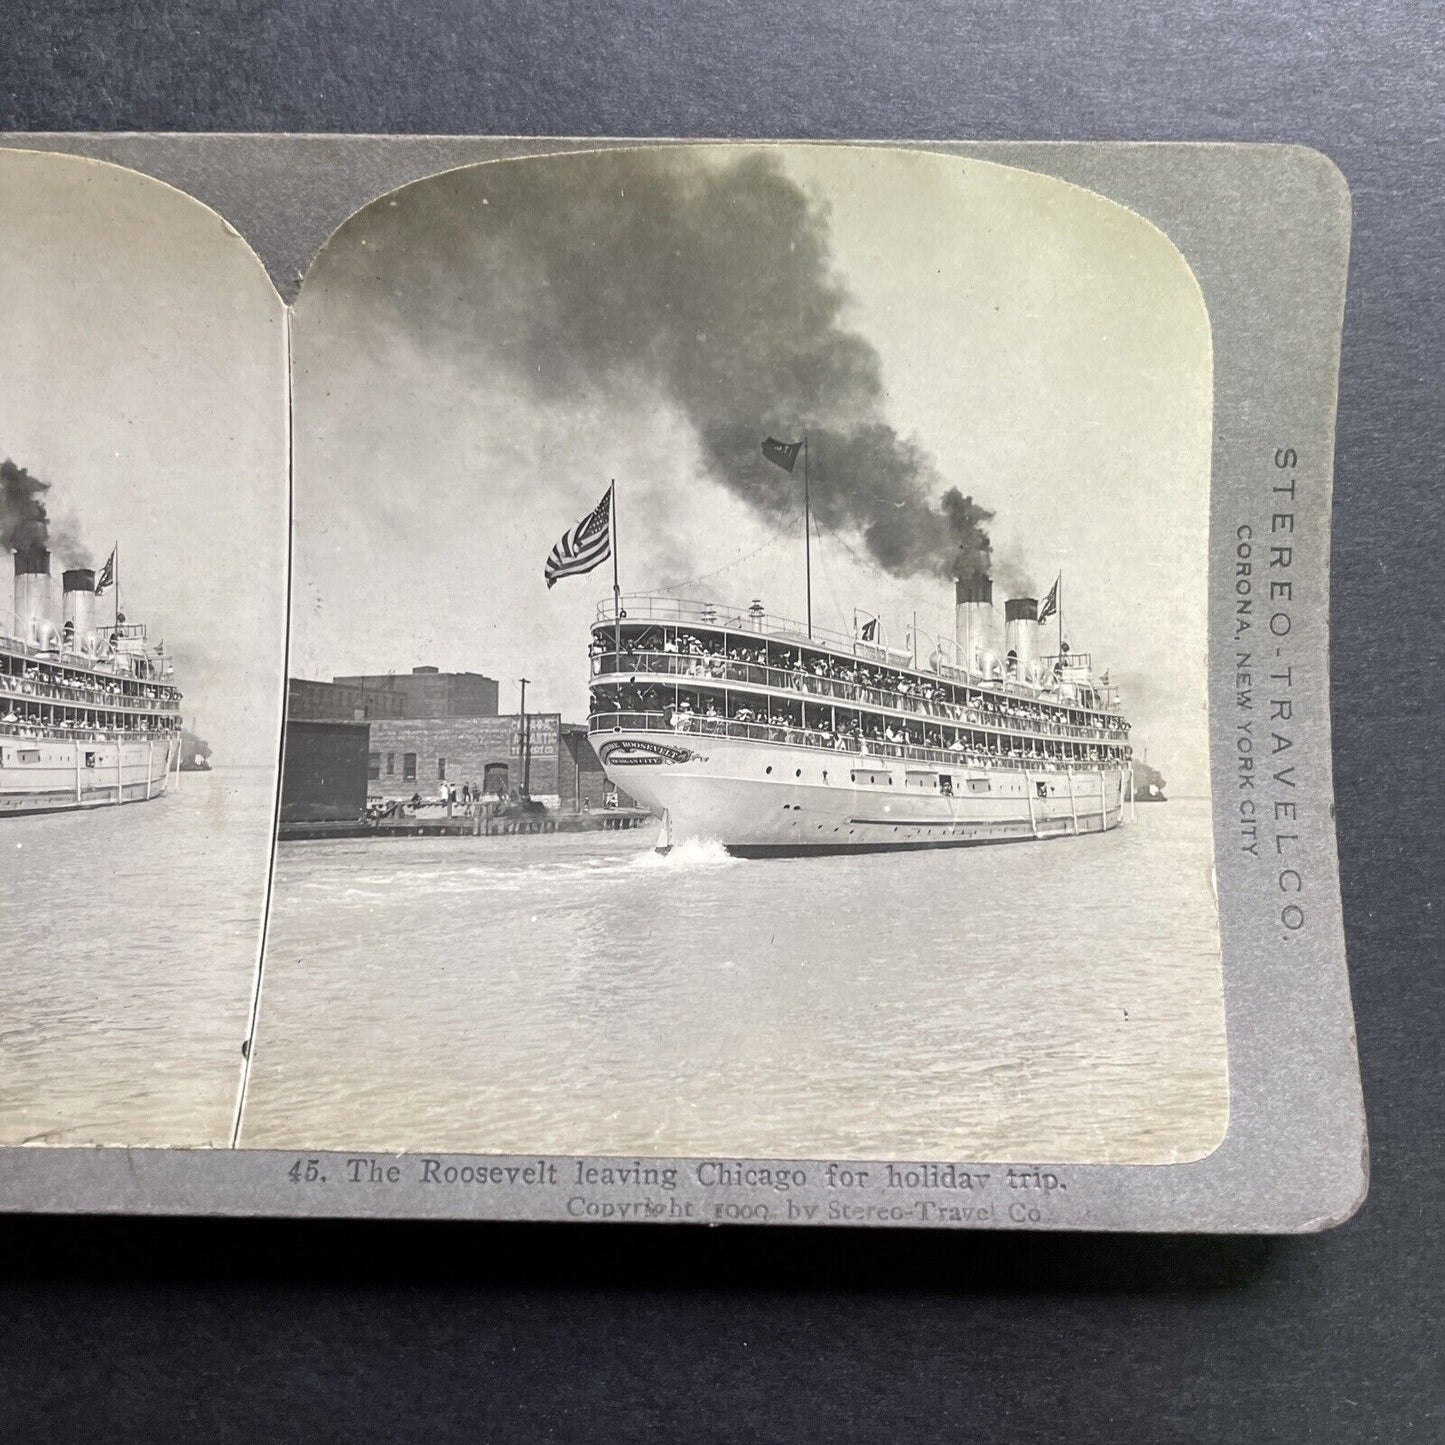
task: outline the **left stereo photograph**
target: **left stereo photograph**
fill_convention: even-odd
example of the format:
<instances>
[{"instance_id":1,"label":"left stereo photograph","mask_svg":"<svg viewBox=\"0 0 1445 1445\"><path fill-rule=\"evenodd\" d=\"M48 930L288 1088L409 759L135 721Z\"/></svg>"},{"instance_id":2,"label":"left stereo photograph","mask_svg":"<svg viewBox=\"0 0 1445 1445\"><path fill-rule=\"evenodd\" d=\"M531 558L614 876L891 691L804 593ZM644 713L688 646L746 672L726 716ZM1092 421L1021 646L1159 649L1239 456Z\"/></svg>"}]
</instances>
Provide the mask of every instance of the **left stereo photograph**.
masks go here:
<instances>
[{"instance_id":1,"label":"left stereo photograph","mask_svg":"<svg viewBox=\"0 0 1445 1445\"><path fill-rule=\"evenodd\" d=\"M289 425L285 308L253 251L219 216L187 195L135 172L83 158L0 150L0 332L5 338L0 413L0 922L6 965L0 976L0 1145L229 1147L233 1137L255 1008L270 866L285 668Z\"/></svg>"}]
</instances>

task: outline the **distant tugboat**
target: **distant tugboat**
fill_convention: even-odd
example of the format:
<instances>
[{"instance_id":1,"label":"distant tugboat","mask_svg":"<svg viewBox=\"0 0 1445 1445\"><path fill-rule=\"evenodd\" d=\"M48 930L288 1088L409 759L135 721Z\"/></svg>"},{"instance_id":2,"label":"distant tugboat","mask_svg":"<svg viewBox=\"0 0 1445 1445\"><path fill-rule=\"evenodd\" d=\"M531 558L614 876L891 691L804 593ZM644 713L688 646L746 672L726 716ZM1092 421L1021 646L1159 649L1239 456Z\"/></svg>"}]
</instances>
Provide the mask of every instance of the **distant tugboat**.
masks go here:
<instances>
[{"instance_id":1,"label":"distant tugboat","mask_svg":"<svg viewBox=\"0 0 1445 1445\"><path fill-rule=\"evenodd\" d=\"M208 743L189 729L183 729L180 772L205 772L211 770L211 762L212 750Z\"/></svg>"},{"instance_id":2,"label":"distant tugboat","mask_svg":"<svg viewBox=\"0 0 1445 1445\"><path fill-rule=\"evenodd\" d=\"M1168 802L1165 792L1165 780L1160 772L1145 762L1137 761L1134 764L1137 800L1143 802Z\"/></svg>"},{"instance_id":3,"label":"distant tugboat","mask_svg":"<svg viewBox=\"0 0 1445 1445\"><path fill-rule=\"evenodd\" d=\"M182 756L181 695L169 680L173 670L161 647L147 646L145 625L127 622L118 606L111 621L95 618L95 597L114 580L114 556L106 566L99 589L92 568L64 570L61 608L56 609L48 549L27 545L14 553L14 612L0 608L0 815L77 810L154 799L165 792Z\"/></svg>"}]
</instances>

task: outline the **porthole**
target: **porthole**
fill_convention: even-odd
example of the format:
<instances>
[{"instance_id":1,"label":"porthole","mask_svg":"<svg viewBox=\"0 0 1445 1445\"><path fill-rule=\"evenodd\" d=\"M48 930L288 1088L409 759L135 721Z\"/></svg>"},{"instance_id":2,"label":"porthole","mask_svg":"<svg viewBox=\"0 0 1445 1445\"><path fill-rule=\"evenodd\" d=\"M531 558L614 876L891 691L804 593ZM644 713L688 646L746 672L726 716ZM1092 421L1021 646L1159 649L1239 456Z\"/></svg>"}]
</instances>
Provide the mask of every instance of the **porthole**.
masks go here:
<instances>
[{"instance_id":1,"label":"porthole","mask_svg":"<svg viewBox=\"0 0 1445 1445\"><path fill-rule=\"evenodd\" d=\"M773 770L771 765L768 765L765 769L765 774L771 774Z\"/></svg>"},{"instance_id":2,"label":"porthole","mask_svg":"<svg viewBox=\"0 0 1445 1445\"><path fill-rule=\"evenodd\" d=\"M795 777L801 778L801 768L795 770Z\"/></svg>"}]
</instances>

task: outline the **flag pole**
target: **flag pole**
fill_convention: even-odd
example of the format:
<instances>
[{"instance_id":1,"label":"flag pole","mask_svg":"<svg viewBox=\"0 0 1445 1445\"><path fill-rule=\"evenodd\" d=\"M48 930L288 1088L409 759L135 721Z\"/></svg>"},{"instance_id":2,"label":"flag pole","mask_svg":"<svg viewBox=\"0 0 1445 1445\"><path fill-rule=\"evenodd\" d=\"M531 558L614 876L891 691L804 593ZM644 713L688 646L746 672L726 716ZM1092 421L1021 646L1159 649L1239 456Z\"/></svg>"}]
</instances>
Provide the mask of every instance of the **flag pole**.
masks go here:
<instances>
[{"instance_id":1,"label":"flag pole","mask_svg":"<svg viewBox=\"0 0 1445 1445\"><path fill-rule=\"evenodd\" d=\"M805 581L807 616L807 630L809 639L813 637L811 598L811 550L810 546L811 534L809 465L808 437L805 432L803 439L803 452L805 468L805 499L804 515L805 523Z\"/></svg>"},{"instance_id":2,"label":"flag pole","mask_svg":"<svg viewBox=\"0 0 1445 1445\"><path fill-rule=\"evenodd\" d=\"M621 617L618 551L617 508L614 477L610 482L609 491L611 518L611 534L610 538L614 580L614 653L620 656L620 623Z\"/></svg>"}]
</instances>

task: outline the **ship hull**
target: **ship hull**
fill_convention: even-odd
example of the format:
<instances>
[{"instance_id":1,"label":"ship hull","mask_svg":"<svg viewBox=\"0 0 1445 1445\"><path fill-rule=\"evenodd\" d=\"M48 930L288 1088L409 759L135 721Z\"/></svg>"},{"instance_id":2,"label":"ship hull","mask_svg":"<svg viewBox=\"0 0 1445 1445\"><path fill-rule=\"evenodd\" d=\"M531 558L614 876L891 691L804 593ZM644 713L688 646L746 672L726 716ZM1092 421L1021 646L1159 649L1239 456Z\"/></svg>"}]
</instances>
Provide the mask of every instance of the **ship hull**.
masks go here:
<instances>
[{"instance_id":1,"label":"ship hull","mask_svg":"<svg viewBox=\"0 0 1445 1445\"><path fill-rule=\"evenodd\" d=\"M1108 831L1120 824L1127 799L1127 768L1034 769L939 764L682 732L598 731L590 736L611 781L655 813L663 823L661 847L697 838L715 840L737 856L756 856L892 851L1038 841Z\"/></svg>"},{"instance_id":2,"label":"ship hull","mask_svg":"<svg viewBox=\"0 0 1445 1445\"><path fill-rule=\"evenodd\" d=\"M63 737L0 738L0 817L72 811L154 800L166 792L179 755L179 738L156 741L108 741L78 740Z\"/></svg>"}]
</instances>

